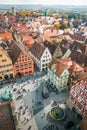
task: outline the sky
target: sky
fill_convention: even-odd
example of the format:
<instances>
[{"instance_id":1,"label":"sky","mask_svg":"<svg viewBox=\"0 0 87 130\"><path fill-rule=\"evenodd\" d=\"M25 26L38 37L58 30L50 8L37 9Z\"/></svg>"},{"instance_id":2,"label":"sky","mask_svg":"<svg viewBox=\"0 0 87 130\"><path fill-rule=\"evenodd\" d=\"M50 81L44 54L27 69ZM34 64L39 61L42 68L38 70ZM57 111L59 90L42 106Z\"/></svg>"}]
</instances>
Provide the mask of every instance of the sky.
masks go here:
<instances>
[{"instance_id":1,"label":"sky","mask_svg":"<svg viewBox=\"0 0 87 130\"><path fill-rule=\"evenodd\" d=\"M0 0L0 4L37 4L50 5L54 4L55 5L87 5L87 0Z\"/></svg>"}]
</instances>

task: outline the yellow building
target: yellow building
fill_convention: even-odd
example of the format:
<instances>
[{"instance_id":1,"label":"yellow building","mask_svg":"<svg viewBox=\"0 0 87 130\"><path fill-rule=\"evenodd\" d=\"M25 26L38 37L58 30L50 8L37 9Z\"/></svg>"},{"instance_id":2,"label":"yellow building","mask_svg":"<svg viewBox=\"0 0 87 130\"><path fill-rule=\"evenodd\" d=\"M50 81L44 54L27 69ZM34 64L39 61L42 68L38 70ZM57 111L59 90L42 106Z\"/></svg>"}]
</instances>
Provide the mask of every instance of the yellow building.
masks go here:
<instances>
[{"instance_id":1,"label":"yellow building","mask_svg":"<svg viewBox=\"0 0 87 130\"><path fill-rule=\"evenodd\" d=\"M8 54L4 48L5 47L0 46L0 80L12 78L14 77L13 66L12 62Z\"/></svg>"}]
</instances>

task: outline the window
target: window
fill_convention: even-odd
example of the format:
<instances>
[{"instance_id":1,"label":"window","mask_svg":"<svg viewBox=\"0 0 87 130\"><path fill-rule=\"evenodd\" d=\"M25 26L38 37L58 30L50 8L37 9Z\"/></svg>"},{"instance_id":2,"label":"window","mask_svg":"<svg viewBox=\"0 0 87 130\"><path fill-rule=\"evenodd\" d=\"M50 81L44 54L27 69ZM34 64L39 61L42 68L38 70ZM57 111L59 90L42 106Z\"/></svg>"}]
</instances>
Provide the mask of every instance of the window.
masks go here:
<instances>
[{"instance_id":1,"label":"window","mask_svg":"<svg viewBox=\"0 0 87 130\"><path fill-rule=\"evenodd\" d=\"M13 74L10 74L10 78L13 78Z\"/></svg>"},{"instance_id":2,"label":"window","mask_svg":"<svg viewBox=\"0 0 87 130\"><path fill-rule=\"evenodd\" d=\"M0 65L0 68L4 68L5 66L6 65L2 65L1 67Z\"/></svg>"},{"instance_id":3,"label":"window","mask_svg":"<svg viewBox=\"0 0 87 130\"><path fill-rule=\"evenodd\" d=\"M24 59L20 60L23 61L24 61Z\"/></svg>"},{"instance_id":4,"label":"window","mask_svg":"<svg viewBox=\"0 0 87 130\"><path fill-rule=\"evenodd\" d=\"M75 96L71 95L71 100L74 101L74 97Z\"/></svg>"},{"instance_id":5,"label":"window","mask_svg":"<svg viewBox=\"0 0 87 130\"><path fill-rule=\"evenodd\" d=\"M77 107L81 110L82 109L82 105L78 102Z\"/></svg>"},{"instance_id":6,"label":"window","mask_svg":"<svg viewBox=\"0 0 87 130\"><path fill-rule=\"evenodd\" d=\"M13 71L13 69L9 69L8 71Z\"/></svg>"},{"instance_id":7,"label":"window","mask_svg":"<svg viewBox=\"0 0 87 130\"><path fill-rule=\"evenodd\" d=\"M25 58L25 61L27 61L27 58Z\"/></svg>"},{"instance_id":8,"label":"window","mask_svg":"<svg viewBox=\"0 0 87 130\"><path fill-rule=\"evenodd\" d=\"M29 65L32 65L30 62Z\"/></svg>"},{"instance_id":9,"label":"window","mask_svg":"<svg viewBox=\"0 0 87 130\"><path fill-rule=\"evenodd\" d=\"M45 60L41 61L44 62L45 62Z\"/></svg>"},{"instance_id":10,"label":"window","mask_svg":"<svg viewBox=\"0 0 87 130\"><path fill-rule=\"evenodd\" d=\"M46 64L46 68L48 65L49 64Z\"/></svg>"},{"instance_id":11,"label":"window","mask_svg":"<svg viewBox=\"0 0 87 130\"><path fill-rule=\"evenodd\" d=\"M29 66L29 68L32 68L32 66Z\"/></svg>"},{"instance_id":12,"label":"window","mask_svg":"<svg viewBox=\"0 0 87 130\"><path fill-rule=\"evenodd\" d=\"M24 66L22 65L24 64L20 64L20 67Z\"/></svg>"},{"instance_id":13,"label":"window","mask_svg":"<svg viewBox=\"0 0 87 130\"><path fill-rule=\"evenodd\" d=\"M44 65L43 63L42 67L46 66Z\"/></svg>"},{"instance_id":14,"label":"window","mask_svg":"<svg viewBox=\"0 0 87 130\"><path fill-rule=\"evenodd\" d=\"M29 74L32 74L32 71L29 71Z\"/></svg>"},{"instance_id":15,"label":"window","mask_svg":"<svg viewBox=\"0 0 87 130\"><path fill-rule=\"evenodd\" d=\"M2 73L8 72L7 71L7 70L3 70Z\"/></svg>"},{"instance_id":16,"label":"window","mask_svg":"<svg viewBox=\"0 0 87 130\"><path fill-rule=\"evenodd\" d=\"M27 66L29 64L26 63L23 65Z\"/></svg>"},{"instance_id":17,"label":"window","mask_svg":"<svg viewBox=\"0 0 87 130\"><path fill-rule=\"evenodd\" d=\"M19 71L19 68L16 68L16 71Z\"/></svg>"},{"instance_id":18,"label":"window","mask_svg":"<svg viewBox=\"0 0 87 130\"><path fill-rule=\"evenodd\" d=\"M17 65L16 63L16 67L19 67L18 63Z\"/></svg>"},{"instance_id":19,"label":"window","mask_svg":"<svg viewBox=\"0 0 87 130\"><path fill-rule=\"evenodd\" d=\"M11 66L13 64L8 64L5 66Z\"/></svg>"},{"instance_id":20,"label":"window","mask_svg":"<svg viewBox=\"0 0 87 130\"><path fill-rule=\"evenodd\" d=\"M6 62L6 59L5 59L3 60L2 61L2 62Z\"/></svg>"},{"instance_id":21,"label":"window","mask_svg":"<svg viewBox=\"0 0 87 130\"><path fill-rule=\"evenodd\" d=\"M2 57L2 54L0 54L0 57Z\"/></svg>"},{"instance_id":22,"label":"window","mask_svg":"<svg viewBox=\"0 0 87 130\"><path fill-rule=\"evenodd\" d=\"M0 81L2 78L2 76L0 76Z\"/></svg>"}]
</instances>

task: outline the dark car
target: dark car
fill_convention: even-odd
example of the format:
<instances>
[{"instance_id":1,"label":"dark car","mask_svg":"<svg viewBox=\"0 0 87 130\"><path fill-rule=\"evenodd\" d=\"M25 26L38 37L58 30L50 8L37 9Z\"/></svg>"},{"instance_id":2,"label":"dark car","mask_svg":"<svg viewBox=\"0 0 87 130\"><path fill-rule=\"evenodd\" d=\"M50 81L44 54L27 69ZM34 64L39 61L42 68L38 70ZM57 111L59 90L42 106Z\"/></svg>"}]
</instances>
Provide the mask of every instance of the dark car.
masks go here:
<instances>
[{"instance_id":1,"label":"dark car","mask_svg":"<svg viewBox=\"0 0 87 130\"><path fill-rule=\"evenodd\" d=\"M49 94L46 92L42 92L42 97L46 99L47 98L49 97Z\"/></svg>"},{"instance_id":2,"label":"dark car","mask_svg":"<svg viewBox=\"0 0 87 130\"><path fill-rule=\"evenodd\" d=\"M51 91L52 93L52 88L48 85L46 86L50 93Z\"/></svg>"},{"instance_id":3,"label":"dark car","mask_svg":"<svg viewBox=\"0 0 87 130\"><path fill-rule=\"evenodd\" d=\"M76 124L72 121L70 121L66 124L65 125L64 127L67 129L69 129L75 125Z\"/></svg>"}]
</instances>

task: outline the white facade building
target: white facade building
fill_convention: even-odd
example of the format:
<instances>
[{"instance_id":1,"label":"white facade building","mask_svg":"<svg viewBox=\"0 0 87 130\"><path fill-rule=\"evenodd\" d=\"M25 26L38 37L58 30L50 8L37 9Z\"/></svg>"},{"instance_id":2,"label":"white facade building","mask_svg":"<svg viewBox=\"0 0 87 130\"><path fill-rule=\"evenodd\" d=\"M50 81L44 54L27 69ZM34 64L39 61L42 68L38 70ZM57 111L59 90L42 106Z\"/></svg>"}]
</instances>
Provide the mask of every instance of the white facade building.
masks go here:
<instances>
[{"instance_id":1,"label":"white facade building","mask_svg":"<svg viewBox=\"0 0 87 130\"><path fill-rule=\"evenodd\" d=\"M36 43L35 42L29 52L37 66L38 66L39 70L42 71L46 70L48 68L48 64L49 64L52 58L52 56L48 48L47 48L42 44Z\"/></svg>"}]
</instances>

